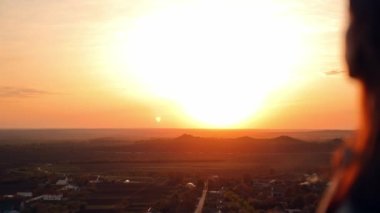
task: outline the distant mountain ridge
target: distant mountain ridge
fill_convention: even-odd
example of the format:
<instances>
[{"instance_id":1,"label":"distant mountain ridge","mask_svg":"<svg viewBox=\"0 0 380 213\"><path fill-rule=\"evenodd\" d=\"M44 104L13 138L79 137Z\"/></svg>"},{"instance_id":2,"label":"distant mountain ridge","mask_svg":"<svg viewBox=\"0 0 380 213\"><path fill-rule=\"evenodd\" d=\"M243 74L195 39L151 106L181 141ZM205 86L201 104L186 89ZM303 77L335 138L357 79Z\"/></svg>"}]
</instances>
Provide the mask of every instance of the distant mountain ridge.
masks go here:
<instances>
[{"instance_id":1,"label":"distant mountain ridge","mask_svg":"<svg viewBox=\"0 0 380 213\"><path fill-rule=\"evenodd\" d=\"M351 138L356 135L354 130L298 130L254 129L159 129L140 129L135 129L0 129L0 143L23 143L72 141L79 141L92 140L102 138L104 139L109 138L116 140L130 140L128 141L145 140L155 138L173 138L185 133L189 135L196 135L201 137L222 138L236 138L246 136L256 138L273 138L286 135L295 138L308 141L324 141L336 138Z\"/></svg>"},{"instance_id":2,"label":"distant mountain ridge","mask_svg":"<svg viewBox=\"0 0 380 213\"><path fill-rule=\"evenodd\" d=\"M198 137L187 134L184 134L180 136L172 139L159 139L143 140L127 145L118 147L119 151L140 152L199 152L222 153L286 153L309 152L332 152L343 143L343 140L339 138L322 142L309 142L287 136L281 136L273 138L259 139L250 137L228 138L208 138Z\"/></svg>"},{"instance_id":3,"label":"distant mountain ridge","mask_svg":"<svg viewBox=\"0 0 380 213\"><path fill-rule=\"evenodd\" d=\"M323 141L306 141L288 136L281 136L270 138L237 137L233 138L201 137L188 134L184 134L177 137L162 139L136 140L132 141L126 140L116 140L112 138L102 138L95 140L73 141L64 141L52 143L43 143L37 142L21 144L7 142L0 145L0 158L1 162L24 163L36 162L43 163L88 163L92 164L103 163L167 162L204 161L215 161L230 159L241 160L258 161L265 160L270 162L275 161L297 161L306 157L310 162L318 162L322 159L328 164L332 152L344 142L340 138Z\"/></svg>"}]
</instances>

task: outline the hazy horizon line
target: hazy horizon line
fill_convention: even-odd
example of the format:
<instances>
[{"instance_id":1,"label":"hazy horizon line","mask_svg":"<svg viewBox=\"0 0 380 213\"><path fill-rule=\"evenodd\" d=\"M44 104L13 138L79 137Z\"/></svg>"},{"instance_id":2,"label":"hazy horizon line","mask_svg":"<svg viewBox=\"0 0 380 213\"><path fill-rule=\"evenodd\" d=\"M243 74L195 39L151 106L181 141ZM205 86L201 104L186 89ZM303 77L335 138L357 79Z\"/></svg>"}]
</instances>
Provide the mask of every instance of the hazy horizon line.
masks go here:
<instances>
[{"instance_id":1,"label":"hazy horizon line","mask_svg":"<svg viewBox=\"0 0 380 213\"><path fill-rule=\"evenodd\" d=\"M0 126L0 131L5 130L199 130L220 131L238 131L242 130L259 131L357 131L357 129L334 128L308 128L304 129L292 128L288 129L272 128L156 128L154 127L148 128L149 127L143 128L138 127L134 128L93 128L89 127L89 128L85 127L77 128L68 127L56 128L44 128L46 127L40 128L1 128Z\"/></svg>"}]
</instances>

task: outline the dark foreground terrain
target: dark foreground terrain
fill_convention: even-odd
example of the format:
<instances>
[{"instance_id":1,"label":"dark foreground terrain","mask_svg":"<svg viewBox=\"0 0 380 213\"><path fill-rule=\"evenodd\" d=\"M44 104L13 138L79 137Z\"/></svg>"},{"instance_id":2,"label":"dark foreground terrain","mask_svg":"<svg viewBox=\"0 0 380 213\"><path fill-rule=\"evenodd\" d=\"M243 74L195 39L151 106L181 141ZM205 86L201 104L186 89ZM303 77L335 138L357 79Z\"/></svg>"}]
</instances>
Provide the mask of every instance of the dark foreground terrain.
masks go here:
<instances>
[{"instance_id":1,"label":"dark foreground terrain","mask_svg":"<svg viewBox=\"0 0 380 213\"><path fill-rule=\"evenodd\" d=\"M198 212L314 212L331 175L331 159L333 151L343 143L341 139L312 140L306 141L286 136L254 139L250 137L224 138L196 137L189 135L184 135L171 139L149 139L134 141L121 139L107 138L88 140L70 140L51 143L34 141L26 143L20 142L16 143L3 140L0 146L0 212L14 210L22 212Z\"/></svg>"}]
</instances>

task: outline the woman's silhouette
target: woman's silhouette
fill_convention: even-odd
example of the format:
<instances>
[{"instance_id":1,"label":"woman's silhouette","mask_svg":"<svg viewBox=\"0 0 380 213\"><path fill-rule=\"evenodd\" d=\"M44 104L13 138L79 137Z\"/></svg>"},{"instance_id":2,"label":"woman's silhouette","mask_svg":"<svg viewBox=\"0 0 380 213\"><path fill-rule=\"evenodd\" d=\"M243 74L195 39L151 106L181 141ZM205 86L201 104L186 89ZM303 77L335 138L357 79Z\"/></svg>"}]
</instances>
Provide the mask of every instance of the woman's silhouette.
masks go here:
<instances>
[{"instance_id":1,"label":"woman's silhouette","mask_svg":"<svg viewBox=\"0 0 380 213\"><path fill-rule=\"evenodd\" d=\"M362 123L357 141L347 145L341 153L339 159L339 166L326 194L319 208L319 212L380 212L380 0L350 0L350 24L346 36L346 58L350 76L357 79L361 84L363 93L362 110Z\"/></svg>"}]
</instances>

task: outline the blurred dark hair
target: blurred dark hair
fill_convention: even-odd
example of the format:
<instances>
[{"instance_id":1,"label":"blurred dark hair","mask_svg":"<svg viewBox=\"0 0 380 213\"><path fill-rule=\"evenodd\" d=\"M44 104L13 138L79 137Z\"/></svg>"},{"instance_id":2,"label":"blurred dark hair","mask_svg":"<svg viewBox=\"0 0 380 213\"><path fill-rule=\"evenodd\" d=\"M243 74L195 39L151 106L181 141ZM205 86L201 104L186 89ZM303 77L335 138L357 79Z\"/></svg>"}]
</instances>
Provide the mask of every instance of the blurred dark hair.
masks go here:
<instances>
[{"instance_id":1,"label":"blurred dark hair","mask_svg":"<svg viewBox=\"0 0 380 213\"><path fill-rule=\"evenodd\" d=\"M346 57L349 68L350 76L361 80L369 87L375 86L379 84L380 76L380 4L380 0L350 0L350 24L347 31L346 46Z\"/></svg>"},{"instance_id":2,"label":"blurred dark hair","mask_svg":"<svg viewBox=\"0 0 380 213\"><path fill-rule=\"evenodd\" d=\"M319 208L319 212L380 212L380 199L379 195L380 189L380 88L380 0L350 0L350 21L346 36L346 59L350 76L357 79L361 82L363 89L362 116L362 121L357 140L352 143L347 143L338 156L339 165L336 170L330 186Z\"/></svg>"}]
</instances>

